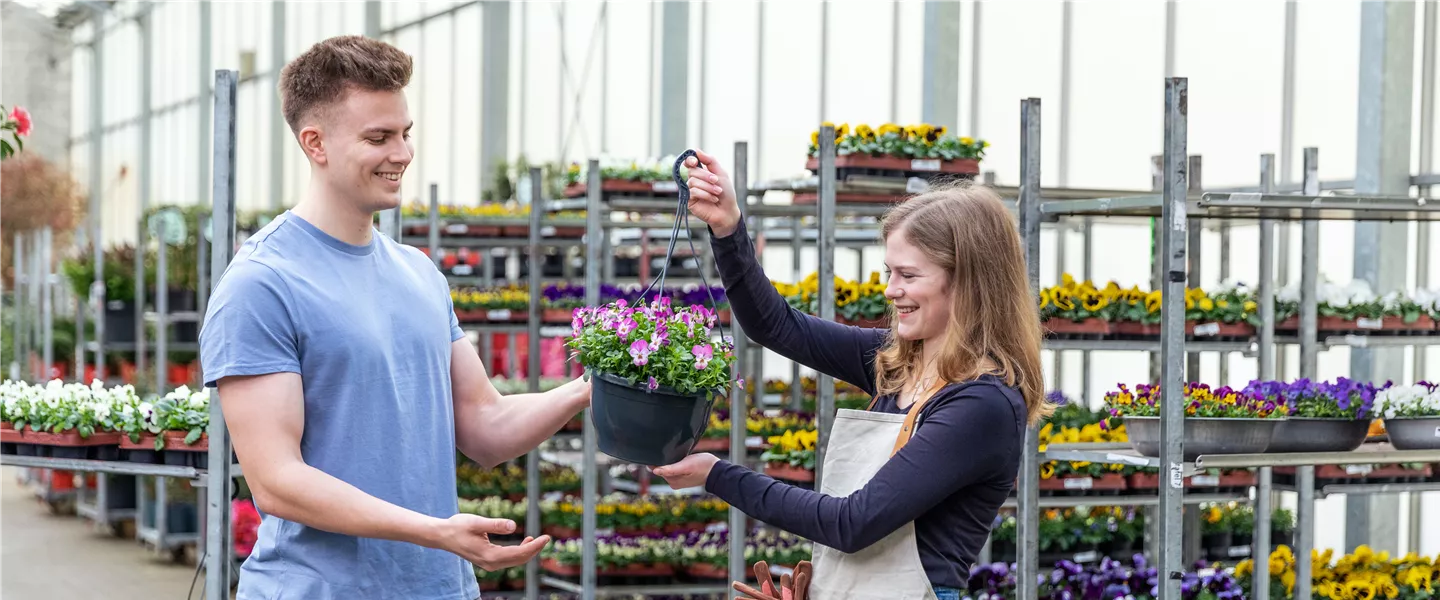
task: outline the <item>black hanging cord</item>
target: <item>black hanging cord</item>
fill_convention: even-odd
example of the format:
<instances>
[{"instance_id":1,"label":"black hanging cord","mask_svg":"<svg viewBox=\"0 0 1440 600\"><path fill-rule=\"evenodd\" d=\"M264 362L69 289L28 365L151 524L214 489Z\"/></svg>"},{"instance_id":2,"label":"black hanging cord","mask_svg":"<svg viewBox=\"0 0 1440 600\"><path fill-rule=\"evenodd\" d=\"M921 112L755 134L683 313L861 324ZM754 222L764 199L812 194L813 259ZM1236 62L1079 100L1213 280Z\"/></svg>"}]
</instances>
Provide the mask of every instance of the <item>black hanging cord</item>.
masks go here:
<instances>
[{"instance_id":1,"label":"black hanging cord","mask_svg":"<svg viewBox=\"0 0 1440 600\"><path fill-rule=\"evenodd\" d=\"M646 296L658 281L660 285L657 295L664 293L664 283L678 238L682 223L685 227L688 243L693 255L698 255L690 232L689 209L690 191L686 182L679 170L687 158L696 156L696 150L686 149L675 161L672 168L672 177L677 185L679 198L674 222L665 259L658 277L652 281L640 294L641 301L645 301ZM713 310L718 311L718 304L702 267L699 271L701 281L712 304ZM717 324L721 328L722 338L727 336L724 325L720 323L717 315Z\"/></svg>"}]
</instances>

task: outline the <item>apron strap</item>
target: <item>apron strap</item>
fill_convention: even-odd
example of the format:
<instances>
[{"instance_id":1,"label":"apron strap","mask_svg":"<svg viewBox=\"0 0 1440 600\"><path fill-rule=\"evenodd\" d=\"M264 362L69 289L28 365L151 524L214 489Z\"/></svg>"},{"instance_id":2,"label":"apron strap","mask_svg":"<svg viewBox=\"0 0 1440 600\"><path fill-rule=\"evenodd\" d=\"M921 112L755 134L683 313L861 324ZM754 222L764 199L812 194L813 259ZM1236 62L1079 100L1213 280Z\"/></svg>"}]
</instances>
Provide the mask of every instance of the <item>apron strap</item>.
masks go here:
<instances>
[{"instance_id":1,"label":"apron strap","mask_svg":"<svg viewBox=\"0 0 1440 600\"><path fill-rule=\"evenodd\" d=\"M936 392L949 382L937 381L935 386L926 390L925 397L913 402L907 413L900 432L897 436L891 455L898 453L908 442L913 435L915 424L922 408Z\"/></svg>"}]
</instances>

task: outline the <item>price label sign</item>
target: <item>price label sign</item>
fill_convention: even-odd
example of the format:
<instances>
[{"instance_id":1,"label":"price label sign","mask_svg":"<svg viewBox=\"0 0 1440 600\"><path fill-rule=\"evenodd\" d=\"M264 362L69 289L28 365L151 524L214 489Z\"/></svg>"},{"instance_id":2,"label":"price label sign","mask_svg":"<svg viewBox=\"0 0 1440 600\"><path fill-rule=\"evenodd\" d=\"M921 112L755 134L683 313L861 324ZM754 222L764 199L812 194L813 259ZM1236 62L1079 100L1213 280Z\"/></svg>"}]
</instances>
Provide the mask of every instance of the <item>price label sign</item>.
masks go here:
<instances>
[{"instance_id":1,"label":"price label sign","mask_svg":"<svg viewBox=\"0 0 1440 600\"><path fill-rule=\"evenodd\" d=\"M1383 319L1371 318L1358 318L1356 322L1357 327L1363 329L1378 330L1383 328Z\"/></svg>"},{"instance_id":2,"label":"price label sign","mask_svg":"<svg viewBox=\"0 0 1440 600\"><path fill-rule=\"evenodd\" d=\"M1193 332L1195 336L1215 336L1219 334L1220 330L1220 323L1206 323L1197 325L1194 327Z\"/></svg>"},{"instance_id":3,"label":"price label sign","mask_svg":"<svg viewBox=\"0 0 1440 600\"><path fill-rule=\"evenodd\" d=\"M657 181L652 184L652 190L656 192L663 192L667 193L674 192L678 192L678 185L673 181Z\"/></svg>"},{"instance_id":4,"label":"price label sign","mask_svg":"<svg viewBox=\"0 0 1440 600\"><path fill-rule=\"evenodd\" d=\"M938 159L913 159L911 162L911 169L917 171L939 171L941 167L941 161Z\"/></svg>"},{"instance_id":5,"label":"price label sign","mask_svg":"<svg viewBox=\"0 0 1440 600\"><path fill-rule=\"evenodd\" d=\"M1210 475L1198 475L1191 478L1191 483L1196 486L1219 486L1220 481L1218 476Z\"/></svg>"},{"instance_id":6,"label":"price label sign","mask_svg":"<svg viewBox=\"0 0 1440 600\"><path fill-rule=\"evenodd\" d=\"M487 311L487 318L491 320L500 321L509 320L511 317L511 311L508 309L496 309Z\"/></svg>"},{"instance_id":7,"label":"price label sign","mask_svg":"<svg viewBox=\"0 0 1440 600\"><path fill-rule=\"evenodd\" d=\"M1087 478L1070 478L1064 479L1064 488L1068 490L1088 490L1093 488L1093 478L1085 477Z\"/></svg>"}]
</instances>

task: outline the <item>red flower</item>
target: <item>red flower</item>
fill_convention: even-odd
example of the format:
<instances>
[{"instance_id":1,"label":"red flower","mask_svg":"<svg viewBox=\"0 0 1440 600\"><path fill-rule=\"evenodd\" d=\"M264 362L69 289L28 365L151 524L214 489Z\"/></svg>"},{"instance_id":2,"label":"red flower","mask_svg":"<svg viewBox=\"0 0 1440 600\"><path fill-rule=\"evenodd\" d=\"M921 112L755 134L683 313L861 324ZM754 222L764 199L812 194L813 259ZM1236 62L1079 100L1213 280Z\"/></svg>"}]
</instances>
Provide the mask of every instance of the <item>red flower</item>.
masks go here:
<instances>
[{"instance_id":1,"label":"red flower","mask_svg":"<svg viewBox=\"0 0 1440 600\"><path fill-rule=\"evenodd\" d=\"M12 111L11 118L17 122L17 129L16 131L18 136L27 136L30 132L32 125L31 117L27 110L17 105Z\"/></svg>"}]
</instances>

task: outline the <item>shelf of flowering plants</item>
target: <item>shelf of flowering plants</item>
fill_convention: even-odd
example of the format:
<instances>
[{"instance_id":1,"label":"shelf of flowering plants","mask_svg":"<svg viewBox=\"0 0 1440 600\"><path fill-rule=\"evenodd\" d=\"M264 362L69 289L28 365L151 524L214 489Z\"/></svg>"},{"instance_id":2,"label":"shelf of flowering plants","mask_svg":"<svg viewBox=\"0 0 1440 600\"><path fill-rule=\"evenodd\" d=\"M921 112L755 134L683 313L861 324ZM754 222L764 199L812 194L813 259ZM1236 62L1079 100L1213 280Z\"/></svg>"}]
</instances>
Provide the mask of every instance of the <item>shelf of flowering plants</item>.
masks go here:
<instances>
[{"instance_id":1,"label":"shelf of flowering plants","mask_svg":"<svg viewBox=\"0 0 1440 600\"><path fill-rule=\"evenodd\" d=\"M671 591L652 582L668 579L676 589L686 589L693 593L722 592L729 588L715 586L728 582L729 536L724 524L707 529L655 535L633 535L611 534L598 536L596 551L597 575L610 581L600 591L607 595L638 593L649 595L687 592ZM761 560L783 569L811 559L811 543L795 535L767 528L755 528L746 536L745 563L750 566ZM542 569L557 577L546 578L545 584L562 589L578 588L576 583L566 579L578 576L581 559L581 539L558 539L541 554ZM629 586L649 582L643 589Z\"/></svg>"},{"instance_id":2,"label":"shelf of flowering plants","mask_svg":"<svg viewBox=\"0 0 1440 600\"><path fill-rule=\"evenodd\" d=\"M665 198L678 196L678 185L673 179L669 161L663 159L657 162L619 161L606 159L600 162L601 197L603 201L618 196L641 198ZM573 162L565 172L565 185L561 194L566 198L579 198L587 195L588 168ZM686 177L687 170L681 167L680 172L682 180Z\"/></svg>"},{"instance_id":3,"label":"shelf of flowering plants","mask_svg":"<svg viewBox=\"0 0 1440 600\"><path fill-rule=\"evenodd\" d=\"M887 123L875 128L865 124L856 125L853 132L847 123L835 128L835 174L837 182L846 182L852 185L837 186L836 203L892 203L901 200L908 194L924 191L931 182L947 178L972 178L979 173L979 163L983 158L988 142L949 134L945 127L925 124L903 126ZM812 132L805 168L813 173L819 170L819 130ZM859 178L889 179L905 185L900 189L884 189L890 186L866 186ZM818 192L802 191L794 194L794 204L815 204L818 199Z\"/></svg>"},{"instance_id":4,"label":"shelf of flowering plants","mask_svg":"<svg viewBox=\"0 0 1440 600\"><path fill-rule=\"evenodd\" d=\"M124 474L154 474L173 473L177 476L196 477L208 467L209 390L191 392L185 385L159 398L141 399L130 385L107 387L97 380L88 385L53 380L43 385L7 381L0 385L0 452L9 464L33 466L48 462L59 467ZM171 468L157 470L139 465L164 465Z\"/></svg>"},{"instance_id":5,"label":"shelf of flowering plants","mask_svg":"<svg viewBox=\"0 0 1440 600\"><path fill-rule=\"evenodd\" d=\"M1310 560L1310 589L1314 597L1329 600L1355 600L1378 599L1428 600L1435 597L1440 585L1440 556L1429 557L1411 553L1401 556L1392 556L1387 552L1375 552L1367 545L1360 545L1351 553L1336 557L1333 550L1313 551ZM1289 546L1279 546L1268 555L1270 598L1292 598L1298 574L1297 557ZM1244 589L1250 589L1255 575L1255 566L1252 560L1247 559L1234 564L1233 575Z\"/></svg>"}]
</instances>

